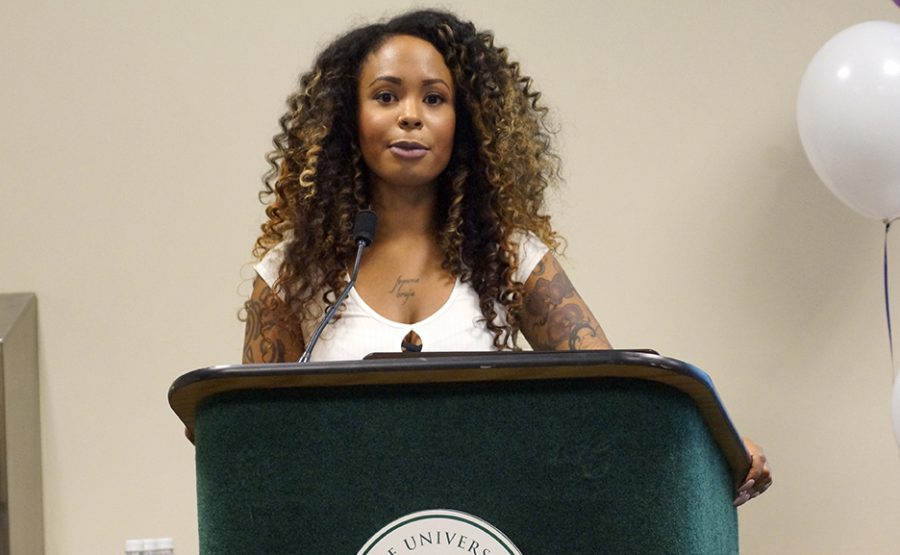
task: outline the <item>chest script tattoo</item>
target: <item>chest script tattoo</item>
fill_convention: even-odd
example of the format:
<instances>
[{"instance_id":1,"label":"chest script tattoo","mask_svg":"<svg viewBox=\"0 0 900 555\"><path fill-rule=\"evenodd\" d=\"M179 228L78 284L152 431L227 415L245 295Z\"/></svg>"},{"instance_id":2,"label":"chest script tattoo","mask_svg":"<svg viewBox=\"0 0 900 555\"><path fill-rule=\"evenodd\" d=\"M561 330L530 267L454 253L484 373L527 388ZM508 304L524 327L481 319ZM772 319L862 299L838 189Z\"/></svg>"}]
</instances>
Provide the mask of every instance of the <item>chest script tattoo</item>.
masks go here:
<instances>
[{"instance_id":1,"label":"chest script tattoo","mask_svg":"<svg viewBox=\"0 0 900 555\"><path fill-rule=\"evenodd\" d=\"M408 278L404 279L401 274L397 279L393 287L389 292L399 299L402 299L402 304L406 304L410 298L415 296L415 291L412 285L419 284L421 278Z\"/></svg>"}]
</instances>

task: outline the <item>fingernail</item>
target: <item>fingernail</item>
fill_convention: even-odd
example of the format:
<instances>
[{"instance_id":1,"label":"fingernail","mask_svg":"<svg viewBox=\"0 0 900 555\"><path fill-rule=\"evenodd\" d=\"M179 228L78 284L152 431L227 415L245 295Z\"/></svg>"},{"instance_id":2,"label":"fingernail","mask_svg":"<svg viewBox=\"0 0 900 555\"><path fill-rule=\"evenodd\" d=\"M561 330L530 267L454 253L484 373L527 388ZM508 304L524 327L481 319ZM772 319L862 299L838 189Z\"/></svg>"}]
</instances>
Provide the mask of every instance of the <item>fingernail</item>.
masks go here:
<instances>
[{"instance_id":1,"label":"fingernail","mask_svg":"<svg viewBox=\"0 0 900 555\"><path fill-rule=\"evenodd\" d=\"M742 485L740 487L738 491L741 492L746 492L750 490L755 484L755 479L750 479L747 481Z\"/></svg>"}]
</instances>

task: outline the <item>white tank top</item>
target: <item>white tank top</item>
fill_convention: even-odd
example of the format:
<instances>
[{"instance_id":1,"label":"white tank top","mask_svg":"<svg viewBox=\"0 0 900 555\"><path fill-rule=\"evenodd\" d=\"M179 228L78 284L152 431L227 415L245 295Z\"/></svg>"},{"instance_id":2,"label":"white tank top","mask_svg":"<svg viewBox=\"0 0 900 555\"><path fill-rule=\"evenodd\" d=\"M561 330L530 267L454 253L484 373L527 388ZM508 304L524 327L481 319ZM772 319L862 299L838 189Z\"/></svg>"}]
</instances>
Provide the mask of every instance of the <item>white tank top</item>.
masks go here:
<instances>
[{"instance_id":1,"label":"white tank top","mask_svg":"<svg viewBox=\"0 0 900 555\"><path fill-rule=\"evenodd\" d=\"M457 279L448 299L437 311L421 321L410 324L392 321L375 312L353 288L344 303L340 318L325 329L311 355L311 361L358 360L373 352L400 352L402 342L412 330L421 338L422 351L494 351L493 336L484 324L477 293L469 283L463 284ZM513 279L523 284L549 249L535 235L525 234L519 242L518 267ZM274 286L283 260L285 241L269 251L255 267L257 273L270 287ZM498 307L498 324L505 318L502 307Z\"/></svg>"}]
</instances>

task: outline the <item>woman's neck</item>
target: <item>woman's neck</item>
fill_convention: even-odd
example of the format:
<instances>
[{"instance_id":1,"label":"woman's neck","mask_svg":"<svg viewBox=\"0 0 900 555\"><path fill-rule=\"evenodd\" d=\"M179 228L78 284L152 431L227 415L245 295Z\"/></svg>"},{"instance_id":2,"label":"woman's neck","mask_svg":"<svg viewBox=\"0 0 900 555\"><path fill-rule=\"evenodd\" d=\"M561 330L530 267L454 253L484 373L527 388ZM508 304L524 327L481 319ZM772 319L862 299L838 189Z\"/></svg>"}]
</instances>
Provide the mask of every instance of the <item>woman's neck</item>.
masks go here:
<instances>
[{"instance_id":1,"label":"woman's neck","mask_svg":"<svg viewBox=\"0 0 900 555\"><path fill-rule=\"evenodd\" d=\"M380 242L398 239L409 239L432 235L434 231L437 194L436 185L425 185L415 188L373 187L373 208L378 216L378 238Z\"/></svg>"}]
</instances>

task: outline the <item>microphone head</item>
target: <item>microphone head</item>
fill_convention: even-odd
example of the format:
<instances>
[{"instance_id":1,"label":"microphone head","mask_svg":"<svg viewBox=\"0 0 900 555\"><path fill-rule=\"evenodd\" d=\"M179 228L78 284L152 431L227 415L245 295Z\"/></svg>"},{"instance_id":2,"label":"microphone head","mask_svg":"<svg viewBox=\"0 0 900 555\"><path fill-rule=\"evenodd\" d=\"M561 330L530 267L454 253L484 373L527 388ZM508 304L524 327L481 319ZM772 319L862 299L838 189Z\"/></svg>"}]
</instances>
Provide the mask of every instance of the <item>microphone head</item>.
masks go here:
<instances>
[{"instance_id":1,"label":"microphone head","mask_svg":"<svg viewBox=\"0 0 900 555\"><path fill-rule=\"evenodd\" d=\"M371 245L375 237L377 222L377 215L371 210L366 209L360 211L356 217L354 227L354 236L357 243L361 241L367 246Z\"/></svg>"}]
</instances>

